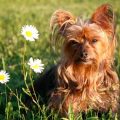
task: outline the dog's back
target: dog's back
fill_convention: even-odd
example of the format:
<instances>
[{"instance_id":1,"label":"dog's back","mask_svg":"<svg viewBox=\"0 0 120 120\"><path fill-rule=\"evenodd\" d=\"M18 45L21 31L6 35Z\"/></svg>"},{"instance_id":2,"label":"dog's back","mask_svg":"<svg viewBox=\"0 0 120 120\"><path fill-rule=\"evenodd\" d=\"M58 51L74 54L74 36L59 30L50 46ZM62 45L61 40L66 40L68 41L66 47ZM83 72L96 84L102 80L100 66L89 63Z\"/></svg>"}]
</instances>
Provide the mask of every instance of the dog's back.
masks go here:
<instances>
[{"instance_id":1,"label":"dog's back","mask_svg":"<svg viewBox=\"0 0 120 120\"><path fill-rule=\"evenodd\" d=\"M47 104L48 102L48 100L50 96L50 91L54 91L52 90L56 88L56 84L55 84L57 77L56 79L57 75L57 71L56 73L57 69L57 66L54 66L52 67L46 72L42 75L40 77L38 80L34 81L33 86L32 88L32 85L29 89L34 99L35 95L34 94L38 95L37 96L39 95L41 99L40 102L45 103L43 104ZM25 100L26 105L29 106L31 104L32 100L30 96L26 95Z\"/></svg>"}]
</instances>

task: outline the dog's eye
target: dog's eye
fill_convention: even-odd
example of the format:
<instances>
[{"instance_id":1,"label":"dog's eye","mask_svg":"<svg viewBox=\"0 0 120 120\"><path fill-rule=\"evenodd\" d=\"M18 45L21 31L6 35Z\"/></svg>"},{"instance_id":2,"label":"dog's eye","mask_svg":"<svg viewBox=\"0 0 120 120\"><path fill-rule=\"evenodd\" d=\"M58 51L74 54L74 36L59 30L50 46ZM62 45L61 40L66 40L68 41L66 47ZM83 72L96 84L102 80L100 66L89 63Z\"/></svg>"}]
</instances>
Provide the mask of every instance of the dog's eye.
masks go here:
<instances>
[{"instance_id":1,"label":"dog's eye","mask_svg":"<svg viewBox=\"0 0 120 120\"><path fill-rule=\"evenodd\" d=\"M71 39L70 44L73 48L75 48L80 44L74 40L72 40Z\"/></svg>"},{"instance_id":2,"label":"dog's eye","mask_svg":"<svg viewBox=\"0 0 120 120\"><path fill-rule=\"evenodd\" d=\"M92 43L96 43L98 40L97 39L93 39L92 42Z\"/></svg>"},{"instance_id":3,"label":"dog's eye","mask_svg":"<svg viewBox=\"0 0 120 120\"><path fill-rule=\"evenodd\" d=\"M74 45L79 43L74 40L71 40L70 43L70 44Z\"/></svg>"}]
</instances>

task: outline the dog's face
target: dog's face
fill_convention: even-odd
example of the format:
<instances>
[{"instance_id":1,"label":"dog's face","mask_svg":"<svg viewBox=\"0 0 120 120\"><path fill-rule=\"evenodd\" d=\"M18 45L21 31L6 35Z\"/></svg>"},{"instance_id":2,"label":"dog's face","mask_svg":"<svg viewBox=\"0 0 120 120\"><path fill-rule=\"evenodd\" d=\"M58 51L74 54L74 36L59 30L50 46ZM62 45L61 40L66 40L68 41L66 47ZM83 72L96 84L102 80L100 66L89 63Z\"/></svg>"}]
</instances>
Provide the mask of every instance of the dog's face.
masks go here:
<instances>
[{"instance_id":1,"label":"dog's face","mask_svg":"<svg viewBox=\"0 0 120 120\"><path fill-rule=\"evenodd\" d=\"M65 38L63 53L67 60L73 62L71 63L80 64L88 64L99 63L104 59L109 57L107 56L111 57L111 55L114 50L114 42L112 42L114 38L115 29L114 28L114 16L113 11L112 11L110 6L108 5L103 5L99 7L92 16L90 20L86 21L80 20L82 19L77 19L71 15L71 13L64 11L59 10L55 12L51 20L51 24L52 28L55 24L57 24L59 29L59 33Z\"/></svg>"},{"instance_id":2,"label":"dog's face","mask_svg":"<svg viewBox=\"0 0 120 120\"><path fill-rule=\"evenodd\" d=\"M99 61L105 53L107 51L108 47L108 38L106 34L99 26L94 23L85 23L83 26L79 25L71 25L66 31L66 35L65 33L66 40L64 48L64 53L66 57L72 61L77 64L91 64Z\"/></svg>"}]
</instances>

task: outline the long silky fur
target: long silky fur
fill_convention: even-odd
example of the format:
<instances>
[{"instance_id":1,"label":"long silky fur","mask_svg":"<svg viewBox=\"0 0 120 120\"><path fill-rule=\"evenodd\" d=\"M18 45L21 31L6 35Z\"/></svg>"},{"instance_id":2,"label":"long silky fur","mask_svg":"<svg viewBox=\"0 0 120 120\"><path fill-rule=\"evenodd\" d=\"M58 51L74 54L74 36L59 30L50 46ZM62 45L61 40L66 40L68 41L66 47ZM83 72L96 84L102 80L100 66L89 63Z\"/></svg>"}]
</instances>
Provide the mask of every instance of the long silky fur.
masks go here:
<instances>
[{"instance_id":1,"label":"long silky fur","mask_svg":"<svg viewBox=\"0 0 120 120\"><path fill-rule=\"evenodd\" d=\"M118 110L119 102L118 103L119 97L119 81L117 75L112 66L113 66L114 61L114 53L116 46L116 38L115 31L114 33L111 40L110 39L110 44L109 49L107 49L106 59L102 60L100 64L94 63L94 66L90 65L86 66L82 65L76 65L69 60L62 54L61 60L57 68L57 89L55 90L51 93L51 97L49 101L49 107L51 107L57 110L63 115L67 116L69 105L71 104L75 113L77 113L81 111L87 111L91 108L100 111L107 111L111 109L114 113ZM53 38L54 43L58 42L65 33L67 27L64 27L65 31L62 31L62 34L60 33L61 31L60 30L65 23L65 22L61 25L61 26L57 28L57 33L55 28L53 31L54 31L52 36L54 39ZM78 24L86 24L80 19L75 23ZM89 106L90 106L88 109L88 103L90 103ZM71 20L70 21L66 21L69 24Z\"/></svg>"},{"instance_id":2,"label":"long silky fur","mask_svg":"<svg viewBox=\"0 0 120 120\"><path fill-rule=\"evenodd\" d=\"M70 106L71 106L75 116L80 112L86 112L90 109L100 112L107 112L111 109L114 114L120 111L120 93L119 80L117 75L114 69L114 55L117 43L115 28L114 13L109 5L105 4L98 8L93 15L91 19L85 21L79 18L74 17L71 13L63 10L57 10L53 15L50 22L51 34L51 38L52 46L56 46L60 44L61 48L61 58L58 64L54 66L44 74L40 78L39 80L34 83L34 88L35 92L41 96L42 100L50 109L54 109L60 116L64 117L68 117L68 110ZM92 52L86 51L89 53L95 53L91 62L87 64L80 61L75 61L77 57L80 57L81 47L84 43L81 43L81 39L84 41L89 43L89 50L92 48ZM94 38L88 38L87 40L84 31L87 35L96 34L100 40L98 41L103 43L101 44L94 44L99 46L91 45L91 39L93 40ZM29 96L27 96L25 102L29 104L31 100ZM92 29L89 28L88 33L85 31L85 27L89 27L92 23ZM30 88L30 91L34 98L33 88ZM103 51L100 53L96 50ZM85 36L81 36L82 33ZM74 49L70 49L73 47L74 45ZM74 44L74 42L77 43L78 44ZM102 41L104 38L104 42Z\"/></svg>"}]
</instances>

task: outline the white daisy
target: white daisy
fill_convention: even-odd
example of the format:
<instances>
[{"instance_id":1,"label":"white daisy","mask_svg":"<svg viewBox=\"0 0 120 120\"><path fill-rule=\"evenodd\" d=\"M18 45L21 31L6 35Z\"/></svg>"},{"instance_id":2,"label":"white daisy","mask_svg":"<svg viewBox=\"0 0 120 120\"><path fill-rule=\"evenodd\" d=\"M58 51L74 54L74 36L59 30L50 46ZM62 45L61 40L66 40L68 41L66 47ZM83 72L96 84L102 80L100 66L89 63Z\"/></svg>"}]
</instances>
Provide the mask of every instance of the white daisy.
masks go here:
<instances>
[{"instance_id":1,"label":"white daisy","mask_svg":"<svg viewBox=\"0 0 120 120\"><path fill-rule=\"evenodd\" d=\"M35 26L31 25L26 25L22 27L21 33L25 38L26 40L31 41L35 41L35 39L38 39L39 33L38 35L38 31Z\"/></svg>"},{"instance_id":2,"label":"white daisy","mask_svg":"<svg viewBox=\"0 0 120 120\"><path fill-rule=\"evenodd\" d=\"M0 73L0 83L4 84L4 83L8 82L10 78L8 73L5 72L7 71L1 70Z\"/></svg>"},{"instance_id":3,"label":"white daisy","mask_svg":"<svg viewBox=\"0 0 120 120\"><path fill-rule=\"evenodd\" d=\"M30 65L30 67L33 71L37 73L41 73L43 71L44 67L43 68L44 64L42 64L41 60L37 59L35 59L33 60L32 56L29 60L28 65Z\"/></svg>"}]
</instances>

